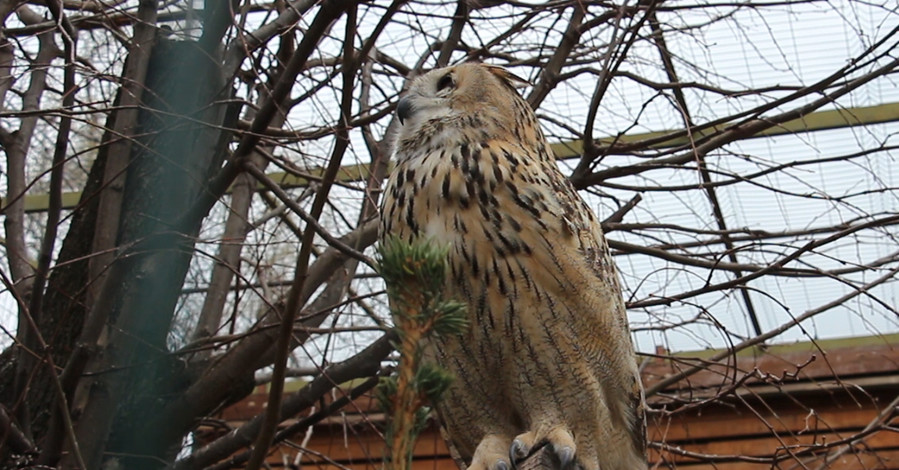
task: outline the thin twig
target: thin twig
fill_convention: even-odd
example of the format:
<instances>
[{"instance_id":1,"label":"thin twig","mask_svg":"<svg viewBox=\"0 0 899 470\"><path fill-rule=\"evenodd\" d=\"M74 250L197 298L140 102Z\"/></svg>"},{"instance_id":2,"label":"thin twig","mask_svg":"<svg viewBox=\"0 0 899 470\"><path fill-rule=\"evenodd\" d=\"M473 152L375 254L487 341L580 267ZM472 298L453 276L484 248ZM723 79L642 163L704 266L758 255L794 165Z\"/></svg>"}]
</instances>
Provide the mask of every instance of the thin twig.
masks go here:
<instances>
[{"instance_id":1,"label":"thin twig","mask_svg":"<svg viewBox=\"0 0 899 470\"><path fill-rule=\"evenodd\" d=\"M289 293L282 317L281 330L276 343L273 379L270 385L267 411L251 456L245 468L249 470L258 470L262 465L280 419L280 405L282 398L287 360L289 354L294 320L300 307L299 302L307 276L314 236L318 230L310 223L304 231L299 255L297 259L293 285ZM330 6L336 9L332 14L337 16L341 10L346 9L346 32L344 42L344 57L343 84L340 120L336 143L310 211L310 219L317 222L326 203L328 194L333 182L336 178L344 154L349 145L349 132L348 123L353 103L353 87L356 69L350 66L353 59L352 46L355 38L356 6L345 6L337 2L333 4L323 5L319 15ZM249 142L246 138L241 141L241 146ZM260 112L260 116L266 111L265 107ZM241 151L238 146L235 157Z\"/></svg>"},{"instance_id":2,"label":"thin twig","mask_svg":"<svg viewBox=\"0 0 899 470\"><path fill-rule=\"evenodd\" d=\"M746 340L728 349L715 354L708 359L708 363L713 363L734 355L740 351L761 343L780 334L810 318L843 304L851 299L868 291L876 286L892 279L899 271L898 266L877 279L858 288L854 291L842 296L816 308L805 312L794 319L779 326L765 333ZM693 366L656 383L645 391L647 397L653 396L668 387L696 373L708 369L708 364Z\"/></svg>"}]
</instances>

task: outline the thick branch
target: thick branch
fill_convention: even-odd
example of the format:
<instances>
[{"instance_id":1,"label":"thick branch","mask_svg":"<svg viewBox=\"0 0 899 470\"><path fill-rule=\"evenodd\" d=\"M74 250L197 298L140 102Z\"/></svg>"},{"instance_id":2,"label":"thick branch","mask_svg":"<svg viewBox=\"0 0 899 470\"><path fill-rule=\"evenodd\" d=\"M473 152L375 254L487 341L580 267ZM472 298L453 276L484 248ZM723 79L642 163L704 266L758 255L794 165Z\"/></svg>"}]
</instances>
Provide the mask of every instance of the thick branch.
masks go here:
<instances>
[{"instance_id":1,"label":"thick branch","mask_svg":"<svg viewBox=\"0 0 899 470\"><path fill-rule=\"evenodd\" d=\"M311 382L300 390L291 395L285 397L278 414L284 419L298 414L312 405L335 387L354 379L375 375L380 368L381 363L393 349L391 336L385 335L356 355L345 361L330 366ZM260 414L232 432L216 440L173 465L171 470L188 470L205 468L232 454L238 450L251 444L263 425L264 416ZM243 459L249 457L244 454Z\"/></svg>"}]
</instances>

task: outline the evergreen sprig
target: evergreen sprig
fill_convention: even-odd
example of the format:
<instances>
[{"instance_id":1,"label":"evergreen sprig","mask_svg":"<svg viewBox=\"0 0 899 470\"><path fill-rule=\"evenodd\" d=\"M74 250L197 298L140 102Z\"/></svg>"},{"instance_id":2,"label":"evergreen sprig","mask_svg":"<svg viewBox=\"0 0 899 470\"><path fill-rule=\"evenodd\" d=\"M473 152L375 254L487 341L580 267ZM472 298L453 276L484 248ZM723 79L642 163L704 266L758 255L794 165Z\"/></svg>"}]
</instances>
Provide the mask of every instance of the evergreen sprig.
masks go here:
<instances>
[{"instance_id":1,"label":"evergreen sprig","mask_svg":"<svg viewBox=\"0 0 899 470\"><path fill-rule=\"evenodd\" d=\"M406 242L396 238L389 238L381 243L378 250L379 272L385 280L397 337L396 348L401 355L395 374L382 380L377 395L383 409L390 418L386 433L388 448L384 467L389 470L406 470L410 467L414 440L425 424L429 412L428 403L435 403L448 388L454 378L450 373L433 364L423 363L425 340L434 336L449 335L461 332L467 325L464 304L445 298L446 266L447 249L426 241Z\"/></svg>"}]
</instances>

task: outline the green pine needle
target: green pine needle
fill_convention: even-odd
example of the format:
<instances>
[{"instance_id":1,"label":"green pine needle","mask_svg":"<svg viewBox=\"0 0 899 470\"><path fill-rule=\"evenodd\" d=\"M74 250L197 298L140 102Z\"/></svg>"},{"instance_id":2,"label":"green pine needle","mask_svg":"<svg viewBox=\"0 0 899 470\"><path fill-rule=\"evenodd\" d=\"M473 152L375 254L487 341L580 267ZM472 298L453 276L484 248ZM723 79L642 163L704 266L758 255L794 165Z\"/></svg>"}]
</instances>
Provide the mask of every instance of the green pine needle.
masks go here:
<instances>
[{"instance_id":1,"label":"green pine needle","mask_svg":"<svg viewBox=\"0 0 899 470\"><path fill-rule=\"evenodd\" d=\"M453 375L438 366L423 362L425 342L432 336L460 334L468 326L465 304L444 297L447 272L446 260L448 248L435 246L427 241L406 242L395 238L389 238L381 243L378 249L379 272L385 280L398 339L395 345L401 356L394 375L381 381L376 394L384 412L391 418L385 433L390 451L385 453L385 465L388 470L407 470L411 463L411 454L414 440L426 424L431 409L424 404L437 402L453 381Z\"/></svg>"}]
</instances>

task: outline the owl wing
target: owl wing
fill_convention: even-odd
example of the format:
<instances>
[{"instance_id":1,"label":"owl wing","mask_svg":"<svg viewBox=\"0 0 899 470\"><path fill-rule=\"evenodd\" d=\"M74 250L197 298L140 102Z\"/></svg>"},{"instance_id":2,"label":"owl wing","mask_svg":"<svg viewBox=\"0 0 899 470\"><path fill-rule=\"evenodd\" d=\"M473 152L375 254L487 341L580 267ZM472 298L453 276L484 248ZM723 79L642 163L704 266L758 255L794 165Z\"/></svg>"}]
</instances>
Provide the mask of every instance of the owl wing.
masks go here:
<instances>
[{"instance_id":1,"label":"owl wing","mask_svg":"<svg viewBox=\"0 0 899 470\"><path fill-rule=\"evenodd\" d=\"M605 337L595 339L603 342L601 348L612 348L603 356L625 358L617 370L602 372L609 385L607 396L617 397L621 407L619 411L630 431L633 444L638 451L645 452L645 428L644 397L617 271L600 224L593 212L566 178L558 171L561 181L555 185L555 210L548 211L548 217L558 217L557 225L569 236L560 236L554 250L556 257L562 259L576 284L576 298L572 300L583 305L580 311L603 325L606 332ZM607 364L597 364L596 368L605 368ZM596 309L597 304L603 307Z\"/></svg>"}]
</instances>

